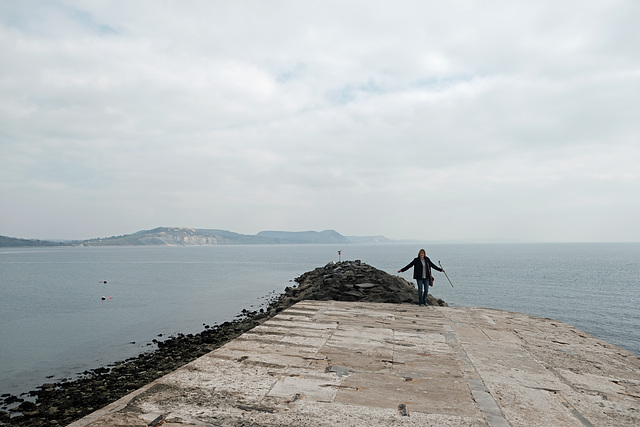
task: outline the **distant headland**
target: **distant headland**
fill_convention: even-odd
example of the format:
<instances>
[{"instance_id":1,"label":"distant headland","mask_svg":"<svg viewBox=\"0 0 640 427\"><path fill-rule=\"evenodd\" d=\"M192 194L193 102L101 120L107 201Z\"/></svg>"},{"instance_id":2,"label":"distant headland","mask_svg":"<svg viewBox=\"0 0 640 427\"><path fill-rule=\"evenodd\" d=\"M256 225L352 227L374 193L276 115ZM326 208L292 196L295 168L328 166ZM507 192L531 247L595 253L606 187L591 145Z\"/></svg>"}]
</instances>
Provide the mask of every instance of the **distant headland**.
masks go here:
<instances>
[{"instance_id":1,"label":"distant headland","mask_svg":"<svg viewBox=\"0 0 640 427\"><path fill-rule=\"evenodd\" d=\"M333 230L292 232L293 231L262 231L254 235L241 234L225 230L215 229L199 229L184 227L160 227L149 230L143 230L132 234L102 238L95 238L84 240L65 241L33 240L0 236L0 247L70 246L137 246L142 245L173 246L208 245L276 244L346 244L369 243L392 243L393 241L383 236L345 236Z\"/></svg>"}]
</instances>

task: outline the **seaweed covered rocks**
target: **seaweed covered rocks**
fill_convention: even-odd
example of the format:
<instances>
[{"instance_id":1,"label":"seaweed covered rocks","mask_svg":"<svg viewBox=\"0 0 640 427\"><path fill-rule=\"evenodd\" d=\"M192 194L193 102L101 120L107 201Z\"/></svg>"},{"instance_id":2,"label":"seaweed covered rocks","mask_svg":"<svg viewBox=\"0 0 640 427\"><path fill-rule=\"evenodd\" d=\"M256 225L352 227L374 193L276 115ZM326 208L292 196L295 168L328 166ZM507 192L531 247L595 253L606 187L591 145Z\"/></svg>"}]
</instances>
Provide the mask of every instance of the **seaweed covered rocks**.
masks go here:
<instances>
[{"instance_id":1,"label":"seaweed covered rocks","mask_svg":"<svg viewBox=\"0 0 640 427\"><path fill-rule=\"evenodd\" d=\"M159 347L154 350L112 365L84 372L80 377L70 381L66 379L53 383L44 384L35 390L20 396L4 395L0 397L0 426L26 426L31 427L57 425L66 425L99 409L142 387L158 378L219 347L259 324L251 318L257 313L245 310L239 319L208 328L199 334L179 334L164 341L153 341Z\"/></svg>"}]
</instances>

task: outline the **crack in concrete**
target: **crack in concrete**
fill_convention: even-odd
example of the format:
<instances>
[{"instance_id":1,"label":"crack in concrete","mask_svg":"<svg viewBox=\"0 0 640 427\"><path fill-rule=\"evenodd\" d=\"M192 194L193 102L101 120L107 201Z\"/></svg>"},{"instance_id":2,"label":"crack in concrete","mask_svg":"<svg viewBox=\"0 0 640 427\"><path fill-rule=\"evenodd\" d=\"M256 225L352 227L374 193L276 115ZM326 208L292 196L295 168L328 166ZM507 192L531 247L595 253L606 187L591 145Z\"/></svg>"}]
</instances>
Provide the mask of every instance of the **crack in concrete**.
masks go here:
<instances>
[{"instance_id":1,"label":"crack in concrete","mask_svg":"<svg viewBox=\"0 0 640 427\"><path fill-rule=\"evenodd\" d=\"M476 373L477 378L468 378L465 374L465 369L462 370L465 381L466 380L472 395L478 407L491 427L509 427L510 425L487 387L485 385L475 367L463 347L457 339L452 327L448 325L443 325L446 332L443 334L448 345L453 349L454 353L459 360L461 362Z\"/></svg>"}]
</instances>

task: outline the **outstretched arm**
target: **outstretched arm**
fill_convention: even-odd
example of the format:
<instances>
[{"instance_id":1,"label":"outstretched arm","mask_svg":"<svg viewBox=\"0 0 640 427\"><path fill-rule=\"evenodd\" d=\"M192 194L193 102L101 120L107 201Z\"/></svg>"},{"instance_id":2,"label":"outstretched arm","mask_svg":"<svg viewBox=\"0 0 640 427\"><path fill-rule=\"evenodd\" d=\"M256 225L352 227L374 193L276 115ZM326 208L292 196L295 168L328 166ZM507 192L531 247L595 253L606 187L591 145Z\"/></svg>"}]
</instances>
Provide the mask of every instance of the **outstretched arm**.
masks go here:
<instances>
[{"instance_id":1,"label":"outstretched arm","mask_svg":"<svg viewBox=\"0 0 640 427\"><path fill-rule=\"evenodd\" d=\"M405 271L412 267L414 263L414 261L413 261L408 264L408 265L403 268L399 270L398 269L398 273L404 272Z\"/></svg>"},{"instance_id":2,"label":"outstretched arm","mask_svg":"<svg viewBox=\"0 0 640 427\"><path fill-rule=\"evenodd\" d=\"M431 267L432 268L437 270L438 271L442 272L445 270L441 268L436 265L429 259L429 264Z\"/></svg>"}]
</instances>

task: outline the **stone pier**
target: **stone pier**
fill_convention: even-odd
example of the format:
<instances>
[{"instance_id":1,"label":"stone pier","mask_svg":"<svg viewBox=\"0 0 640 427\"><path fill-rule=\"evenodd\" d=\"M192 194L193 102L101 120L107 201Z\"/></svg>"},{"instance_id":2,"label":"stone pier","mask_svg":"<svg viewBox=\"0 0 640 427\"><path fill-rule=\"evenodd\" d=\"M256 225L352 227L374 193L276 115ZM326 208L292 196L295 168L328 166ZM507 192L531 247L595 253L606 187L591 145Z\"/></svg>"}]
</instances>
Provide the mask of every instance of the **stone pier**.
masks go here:
<instances>
[{"instance_id":1,"label":"stone pier","mask_svg":"<svg viewBox=\"0 0 640 427\"><path fill-rule=\"evenodd\" d=\"M122 426L296 426L577 426L640 426L640 360L632 354L561 322L510 312L476 308L420 307L410 304L395 304L327 301L302 301L227 344L71 425L75 427Z\"/></svg>"}]
</instances>

